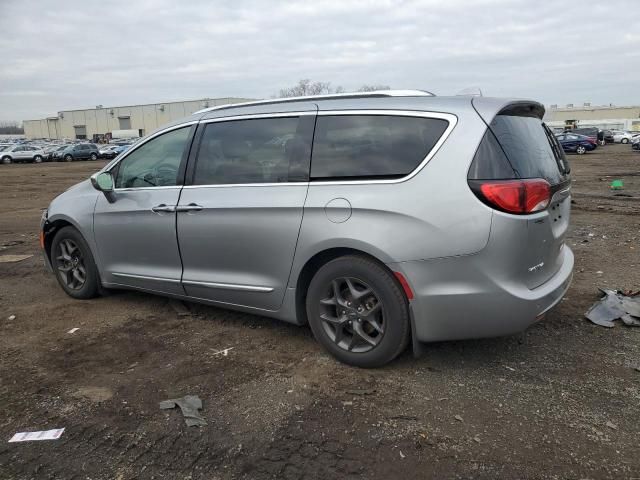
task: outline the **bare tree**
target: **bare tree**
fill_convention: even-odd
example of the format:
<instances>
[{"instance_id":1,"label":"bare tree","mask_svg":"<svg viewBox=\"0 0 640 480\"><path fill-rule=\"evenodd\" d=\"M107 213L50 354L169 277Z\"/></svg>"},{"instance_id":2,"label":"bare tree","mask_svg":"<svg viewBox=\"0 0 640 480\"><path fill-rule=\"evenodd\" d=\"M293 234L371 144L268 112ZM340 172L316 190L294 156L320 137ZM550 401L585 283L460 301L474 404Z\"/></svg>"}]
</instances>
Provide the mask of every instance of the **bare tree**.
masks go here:
<instances>
[{"instance_id":1,"label":"bare tree","mask_svg":"<svg viewBox=\"0 0 640 480\"><path fill-rule=\"evenodd\" d=\"M368 85L366 84L361 86L358 90L360 92L368 92L380 90L390 90L391 88L390 86L386 85Z\"/></svg>"},{"instance_id":2,"label":"bare tree","mask_svg":"<svg viewBox=\"0 0 640 480\"><path fill-rule=\"evenodd\" d=\"M16 121L0 121L0 134L23 134L24 131L20 123Z\"/></svg>"},{"instance_id":3,"label":"bare tree","mask_svg":"<svg viewBox=\"0 0 640 480\"><path fill-rule=\"evenodd\" d=\"M344 93L344 88L340 86L332 87L330 82L313 81L309 79L300 79L298 84L292 87L280 89L279 93L279 97L283 98L288 97L292 97L329 94L336 93Z\"/></svg>"}]
</instances>

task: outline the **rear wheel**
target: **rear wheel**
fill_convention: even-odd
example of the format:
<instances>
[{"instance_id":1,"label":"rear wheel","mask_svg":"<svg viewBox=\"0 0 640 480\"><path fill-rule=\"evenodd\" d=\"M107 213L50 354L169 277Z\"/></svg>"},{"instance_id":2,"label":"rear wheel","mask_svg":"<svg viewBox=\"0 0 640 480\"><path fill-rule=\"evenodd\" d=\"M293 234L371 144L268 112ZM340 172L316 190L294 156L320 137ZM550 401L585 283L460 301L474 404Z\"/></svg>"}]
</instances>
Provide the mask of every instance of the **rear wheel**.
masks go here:
<instances>
[{"instance_id":1,"label":"rear wheel","mask_svg":"<svg viewBox=\"0 0 640 480\"><path fill-rule=\"evenodd\" d=\"M98 159L98 158L97 154L93 153L90 156L90 160L94 161Z\"/></svg>"},{"instance_id":2,"label":"rear wheel","mask_svg":"<svg viewBox=\"0 0 640 480\"><path fill-rule=\"evenodd\" d=\"M38 155L36 155L35 157L34 155L33 162L36 163L41 163L43 159L42 160L42 156Z\"/></svg>"},{"instance_id":3,"label":"rear wheel","mask_svg":"<svg viewBox=\"0 0 640 480\"><path fill-rule=\"evenodd\" d=\"M54 269L59 284L69 296L79 299L89 299L98 295L100 287L99 275L91 252L83 237L75 228L69 226L63 228L56 233L51 246L51 263Z\"/></svg>"},{"instance_id":4,"label":"rear wheel","mask_svg":"<svg viewBox=\"0 0 640 480\"><path fill-rule=\"evenodd\" d=\"M12 161L11 157L7 156L4 157L3 156L1 160L3 164L11 164L12 162Z\"/></svg>"},{"instance_id":5,"label":"rear wheel","mask_svg":"<svg viewBox=\"0 0 640 480\"><path fill-rule=\"evenodd\" d=\"M627 144L629 141L629 139L625 138L624 137L621 141L622 144Z\"/></svg>"},{"instance_id":6,"label":"rear wheel","mask_svg":"<svg viewBox=\"0 0 640 480\"><path fill-rule=\"evenodd\" d=\"M72 162L73 160L73 159L72 155L68 154L64 156L64 160L67 162Z\"/></svg>"},{"instance_id":7,"label":"rear wheel","mask_svg":"<svg viewBox=\"0 0 640 480\"><path fill-rule=\"evenodd\" d=\"M407 347L410 333L408 305L402 289L395 278L378 262L362 256L344 256L331 261L320 268L311 281L307 294L306 308L310 326L316 339L334 356L342 362L359 367L376 367L381 366L393 360Z\"/></svg>"},{"instance_id":8,"label":"rear wheel","mask_svg":"<svg viewBox=\"0 0 640 480\"><path fill-rule=\"evenodd\" d=\"M598 140L598 144L601 146L604 146L606 142L604 141L606 140Z\"/></svg>"},{"instance_id":9,"label":"rear wheel","mask_svg":"<svg viewBox=\"0 0 640 480\"><path fill-rule=\"evenodd\" d=\"M576 153L580 155L584 154L586 152L586 148L583 146L578 146L576 150Z\"/></svg>"}]
</instances>

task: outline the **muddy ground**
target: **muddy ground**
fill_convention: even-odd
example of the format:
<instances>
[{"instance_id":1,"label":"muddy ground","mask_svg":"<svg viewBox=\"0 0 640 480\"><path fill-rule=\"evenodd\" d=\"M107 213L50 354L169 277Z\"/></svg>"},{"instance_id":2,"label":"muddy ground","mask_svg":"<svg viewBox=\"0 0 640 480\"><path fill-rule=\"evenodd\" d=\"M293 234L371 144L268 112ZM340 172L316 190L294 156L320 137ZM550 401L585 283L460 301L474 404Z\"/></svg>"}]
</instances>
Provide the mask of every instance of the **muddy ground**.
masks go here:
<instances>
[{"instance_id":1,"label":"muddy ground","mask_svg":"<svg viewBox=\"0 0 640 480\"><path fill-rule=\"evenodd\" d=\"M69 299L42 266L36 239L40 212L54 196L102 166L102 162L0 166L0 254L35 254L19 263L0 263L0 479L82 479L445 478L640 478L640 329L595 327L582 316L598 297L597 287L640 289L640 153L617 144L580 157L571 155L575 183L572 228L568 241L576 256L575 279L565 298L544 320L521 335L507 338L432 344L420 360L407 353L384 369L368 370L346 367L326 355L308 330L264 318L191 304L189 314L180 316L163 297L121 291L91 302ZM158 401L190 394L202 397L207 427L187 428L179 412L159 410ZM16 431L67 428L57 442L6 443ZM626 196L614 196L608 187L612 179L623 178Z\"/></svg>"}]
</instances>

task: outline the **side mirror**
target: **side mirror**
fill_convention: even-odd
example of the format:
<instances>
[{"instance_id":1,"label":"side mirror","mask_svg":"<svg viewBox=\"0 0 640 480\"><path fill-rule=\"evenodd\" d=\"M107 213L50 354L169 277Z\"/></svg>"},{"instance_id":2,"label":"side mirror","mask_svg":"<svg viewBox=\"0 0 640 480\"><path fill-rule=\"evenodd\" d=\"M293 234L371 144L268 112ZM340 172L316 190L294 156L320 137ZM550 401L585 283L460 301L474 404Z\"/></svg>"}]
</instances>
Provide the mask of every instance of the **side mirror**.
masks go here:
<instances>
[{"instance_id":1,"label":"side mirror","mask_svg":"<svg viewBox=\"0 0 640 480\"><path fill-rule=\"evenodd\" d=\"M100 172L91 176L91 183L95 189L104 193L108 193L113 192L114 186L113 178L110 172Z\"/></svg>"}]
</instances>

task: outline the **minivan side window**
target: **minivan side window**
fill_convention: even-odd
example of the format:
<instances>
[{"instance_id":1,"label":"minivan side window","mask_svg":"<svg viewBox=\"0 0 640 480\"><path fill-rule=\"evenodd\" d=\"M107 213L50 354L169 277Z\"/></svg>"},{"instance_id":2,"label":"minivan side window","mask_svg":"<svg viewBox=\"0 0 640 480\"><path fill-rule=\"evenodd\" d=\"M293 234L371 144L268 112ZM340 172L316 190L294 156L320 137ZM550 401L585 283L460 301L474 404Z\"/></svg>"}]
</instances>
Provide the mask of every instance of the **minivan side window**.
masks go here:
<instances>
[{"instance_id":1,"label":"minivan side window","mask_svg":"<svg viewBox=\"0 0 640 480\"><path fill-rule=\"evenodd\" d=\"M272 183L308 180L308 167L310 157L314 115L296 117L278 117L217 122L206 124L199 148L193 180L193 185Z\"/></svg>"},{"instance_id":2,"label":"minivan side window","mask_svg":"<svg viewBox=\"0 0 640 480\"><path fill-rule=\"evenodd\" d=\"M448 126L448 121L441 119L409 116L387 115L332 115L318 117L316 125L311 166L311 180L368 178L377 177L402 177L412 172L426 157L444 133Z\"/></svg>"},{"instance_id":3,"label":"minivan side window","mask_svg":"<svg viewBox=\"0 0 640 480\"><path fill-rule=\"evenodd\" d=\"M177 184L179 167L190 137L190 127L183 127L163 134L148 141L132 152L118 163L115 185L116 188L138 188L162 186L172 186Z\"/></svg>"}]
</instances>

